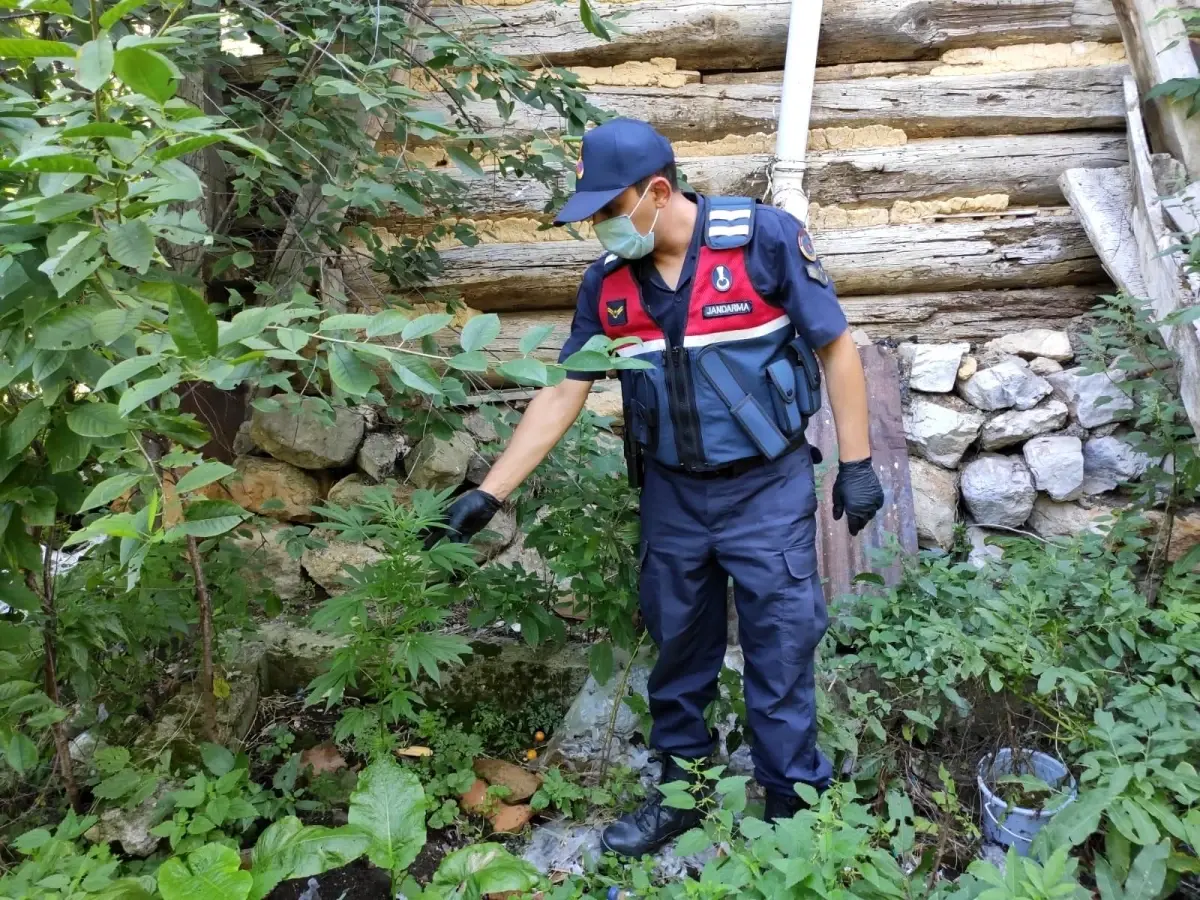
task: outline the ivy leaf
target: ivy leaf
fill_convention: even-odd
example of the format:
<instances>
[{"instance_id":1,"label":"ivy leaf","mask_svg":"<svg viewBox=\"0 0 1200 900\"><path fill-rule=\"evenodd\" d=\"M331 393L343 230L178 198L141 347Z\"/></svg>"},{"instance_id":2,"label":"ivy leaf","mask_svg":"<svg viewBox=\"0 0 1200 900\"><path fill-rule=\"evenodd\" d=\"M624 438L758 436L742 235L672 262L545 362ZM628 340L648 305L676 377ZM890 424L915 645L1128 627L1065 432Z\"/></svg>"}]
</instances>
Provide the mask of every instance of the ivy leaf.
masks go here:
<instances>
[{"instance_id":1,"label":"ivy leaf","mask_svg":"<svg viewBox=\"0 0 1200 900\"><path fill-rule=\"evenodd\" d=\"M524 355L528 355L534 352L541 344L553 331L553 326L545 325L541 326L536 326L528 330L522 337L518 346L519 352Z\"/></svg>"},{"instance_id":2,"label":"ivy leaf","mask_svg":"<svg viewBox=\"0 0 1200 900\"><path fill-rule=\"evenodd\" d=\"M111 40L106 33L101 36L80 46L76 60L76 80L86 91L97 92L108 80L113 72L114 62L114 50Z\"/></svg>"},{"instance_id":3,"label":"ivy leaf","mask_svg":"<svg viewBox=\"0 0 1200 900\"><path fill-rule=\"evenodd\" d=\"M94 487L84 500L80 507L79 512L85 512L94 508L107 505L140 482L144 475L137 473L124 473L106 479Z\"/></svg>"},{"instance_id":4,"label":"ivy leaf","mask_svg":"<svg viewBox=\"0 0 1200 900\"><path fill-rule=\"evenodd\" d=\"M142 273L146 272L152 259L155 247L154 236L145 222L140 219L132 219L110 228L106 237L109 254L116 262Z\"/></svg>"},{"instance_id":5,"label":"ivy leaf","mask_svg":"<svg viewBox=\"0 0 1200 900\"><path fill-rule=\"evenodd\" d=\"M140 373L162 361L162 354L155 353L146 355L140 355L124 360L111 368L97 381L94 390L101 391L137 376Z\"/></svg>"},{"instance_id":6,"label":"ivy leaf","mask_svg":"<svg viewBox=\"0 0 1200 900\"><path fill-rule=\"evenodd\" d=\"M235 473L236 469L224 463L217 461L207 461L196 467L179 479L176 485L176 490L181 493L196 490Z\"/></svg>"},{"instance_id":7,"label":"ivy leaf","mask_svg":"<svg viewBox=\"0 0 1200 900\"><path fill-rule=\"evenodd\" d=\"M339 388L351 396L362 397L377 385L377 376L346 344L334 344L331 349L328 358L330 377Z\"/></svg>"},{"instance_id":8,"label":"ivy leaf","mask_svg":"<svg viewBox=\"0 0 1200 900\"><path fill-rule=\"evenodd\" d=\"M218 324L207 303L197 292L177 286L175 298L169 303L168 330L183 356L194 359L215 355L218 349Z\"/></svg>"},{"instance_id":9,"label":"ivy leaf","mask_svg":"<svg viewBox=\"0 0 1200 900\"><path fill-rule=\"evenodd\" d=\"M446 314L425 314L411 321L403 328L402 337L404 341L413 341L434 333L445 327L453 320L453 316Z\"/></svg>"},{"instance_id":10,"label":"ivy leaf","mask_svg":"<svg viewBox=\"0 0 1200 900\"><path fill-rule=\"evenodd\" d=\"M83 437L96 438L110 437L127 431L130 423L114 404L99 402L86 402L73 409L67 416L66 422L73 432Z\"/></svg>"},{"instance_id":11,"label":"ivy leaf","mask_svg":"<svg viewBox=\"0 0 1200 900\"><path fill-rule=\"evenodd\" d=\"M212 843L203 846L186 857L186 861L177 857L169 858L157 871L158 888L164 900L245 900L249 895L253 882L252 873L241 870L241 859L237 851L225 845Z\"/></svg>"},{"instance_id":12,"label":"ivy leaf","mask_svg":"<svg viewBox=\"0 0 1200 900\"><path fill-rule=\"evenodd\" d=\"M31 401L24 406L13 419L4 426L3 433L4 458L11 458L21 453L31 444L38 434L49 422L50 412L39 398Z\"/></svg>"},{"instance_id":13,"label":"ivy leaf","mask_svg":"<svg viewBox=\"0 0 1200 900\"><path fill-rule=\"evenodd\" d=\"M489 313L472 317L463 328L460 338L460 345L465 352L469 352L481 350L492 342L499 335L501 327L499 317L493 313Z\"/></svg>"},{"instance_id":14,"label":"ivy leaf","mask_svg":"<svg viewBox=\"0 0 1200 900\"><path fill-rule=\"evenodd\" d=\"M545 364L539 360L527 357L502 362L496 369L499 374L518 382L529 383L540 386L544 386L548 383L549 373Z\"/></svg>"},{"instance_id":15,"label":"ivy leaf","mask_svg":"<svg viewBox=\"0 0 1200 900\"><path fill-rule=\"evenodd\" d=\"M175 97L179 82L178 71L168 59L156 51L139 47L129 47L116 52L114 62L114 70L117 76L131 89L161 104Z\"/></svg>"},{"instance_id":16,"label":"ivy leaf","mask_svg":"<svg viewBox=\"0 0 1200 900\"><path fill-rule=\"evenodd\" d=\"M180 375L177 371L168 373L153 379L137 382L121 396L118 406L119 412L125 417L148 402L176 386L180 380Z\"/></svg>"}]
</instances>

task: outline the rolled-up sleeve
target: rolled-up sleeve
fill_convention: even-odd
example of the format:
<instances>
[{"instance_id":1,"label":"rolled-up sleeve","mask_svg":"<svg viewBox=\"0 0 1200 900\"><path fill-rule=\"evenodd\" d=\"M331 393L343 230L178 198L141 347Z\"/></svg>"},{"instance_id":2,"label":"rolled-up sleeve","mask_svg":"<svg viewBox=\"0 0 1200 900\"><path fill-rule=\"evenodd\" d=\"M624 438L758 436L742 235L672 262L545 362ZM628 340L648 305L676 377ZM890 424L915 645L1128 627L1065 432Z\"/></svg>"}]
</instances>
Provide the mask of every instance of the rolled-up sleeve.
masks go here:
<instances>
[{"instance_id":1,"label":"rolled-up sleeve","mask_svg":"<svg viewBox=\"0 0 1200 900\"><path fill-rule=\"evenodd\" d=\"M747 263L751 277L767 299L783 308L799 333L814 348L824 347L846 331L848 323L832 282L819 260L809 260L801 253L801 242L806 233L804 227L796 218L784 211L773 207L760 206L757 213L754 239L750 247Z\"/></svg>"},{"instance_id":2,"label":"rolled-up sleeve","mask_svg":"<svg viewBox=\"0 0 1200 900\"><path fill-rule=\"evenodd\" d=\"M580 350L594 337L604 333L599 317L598 306L602 275L598 266L594 265L586 271L577 294L576 304L569 335L560 352L559 361L561 363ZM582 381L593 381L600 377L601 372L567 371L567 378Z\"/></svg>"}]
</instances>

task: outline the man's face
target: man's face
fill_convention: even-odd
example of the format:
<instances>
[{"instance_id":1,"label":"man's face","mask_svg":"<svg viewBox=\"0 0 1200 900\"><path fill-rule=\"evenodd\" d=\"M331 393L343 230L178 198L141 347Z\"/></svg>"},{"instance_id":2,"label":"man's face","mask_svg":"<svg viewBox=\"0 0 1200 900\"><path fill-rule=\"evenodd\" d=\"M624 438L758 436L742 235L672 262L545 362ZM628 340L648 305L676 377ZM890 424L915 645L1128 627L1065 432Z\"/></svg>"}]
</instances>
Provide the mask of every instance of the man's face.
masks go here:
<instances>
[{"instance_id":1,"label":"man's face","mask_svg":"<svg viewBox=\"0 0 1200 900\"><path fill-rule=\"evenodd\" d=\"M648 233L659 210L665 206L670 196L670 186L665 178L656 177L643 189L633 186L625 190L594 215L591 220L593 225L618 216L630 215L634 225L641 234Z\"/></svg>"}]
</instances>

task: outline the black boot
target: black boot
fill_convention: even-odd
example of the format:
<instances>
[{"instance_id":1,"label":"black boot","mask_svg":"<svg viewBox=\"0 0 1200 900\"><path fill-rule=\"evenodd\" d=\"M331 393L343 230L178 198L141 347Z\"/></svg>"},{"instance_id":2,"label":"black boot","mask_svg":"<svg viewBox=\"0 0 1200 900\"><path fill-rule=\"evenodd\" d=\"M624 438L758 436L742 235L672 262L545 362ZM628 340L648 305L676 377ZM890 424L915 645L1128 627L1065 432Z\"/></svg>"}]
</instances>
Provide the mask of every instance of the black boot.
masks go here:
<instances>
[{"instance_id":1,"label":"black boot","mask_svg":"<svg viewBox=\"0 0 1200 900\"><path fill-rule=\"evenodd\" d=\"M767 793L764 820L767 824L772 824L779 820L790 819L806 805L800 797L794 793L790 795L771 793Z\"/></svg>"},{"instance_id":2,"label":"black boot","mask_svg":"<svg viewBox=\"0 0 1200 900\"><path fill-rule=\"evenodd\" d=\"M687 810L677 809L664 805L665 796L656 788L639 809L622 817L602 832L603 849L621 856L637 858L656 851L672 839L699 825L703 818L703 813L697 809ZM664 764L661 783L692 780L691 775L669 758Z\"/></svg>"}]
</instances>

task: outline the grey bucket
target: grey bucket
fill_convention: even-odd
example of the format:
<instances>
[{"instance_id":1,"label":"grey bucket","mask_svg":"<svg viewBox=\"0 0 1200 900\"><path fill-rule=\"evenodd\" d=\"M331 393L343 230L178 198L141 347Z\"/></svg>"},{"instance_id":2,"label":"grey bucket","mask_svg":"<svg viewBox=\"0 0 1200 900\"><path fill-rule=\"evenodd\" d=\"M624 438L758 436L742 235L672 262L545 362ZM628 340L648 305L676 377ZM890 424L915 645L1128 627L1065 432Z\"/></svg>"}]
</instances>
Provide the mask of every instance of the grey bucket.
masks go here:
<instances>
[{"instance_id":1,"label":"grey bucket","mask_svg":"<svg viewBox=\"0 0 1200 900\"><path fill-rule=\"evenodd\" d=\"M985 839L1001 845L1014 847L1020 855L1026 856L1036 835L1054 815L1075 800L1077 795L1077 783L1063 763L1053 757L1039 751L1018 751L1018 758L1028 763L1022 767L1026 774L1032 774L1056 789L1067 782L1062 798L1051 807L1038 810L1010 806L988 787L996 778L1011 774L1022 774L1013 772L1014 752L1006 747L984 757L979 764L977 778L982 804L982 831Z\"/></svg>"}]
</instances>

